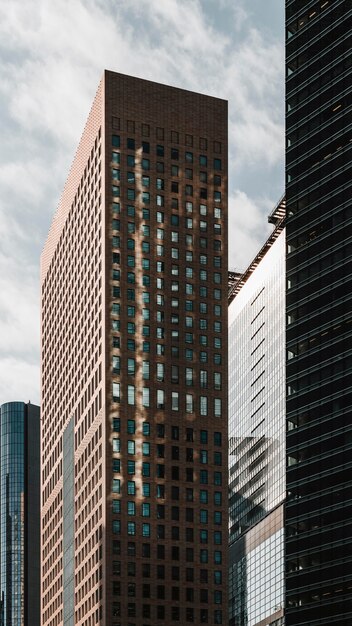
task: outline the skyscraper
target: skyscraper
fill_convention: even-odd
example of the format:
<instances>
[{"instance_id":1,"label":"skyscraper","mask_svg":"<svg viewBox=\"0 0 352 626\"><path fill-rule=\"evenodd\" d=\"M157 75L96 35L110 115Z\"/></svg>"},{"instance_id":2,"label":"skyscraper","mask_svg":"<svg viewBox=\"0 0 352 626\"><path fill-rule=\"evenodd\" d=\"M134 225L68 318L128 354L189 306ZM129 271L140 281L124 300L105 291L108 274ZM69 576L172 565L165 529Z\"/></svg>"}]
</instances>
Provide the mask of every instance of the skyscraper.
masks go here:
<instances>
[{"instance_id":1,"label":"skyscraper","mask_svg":"<svg viewBox=\"0 0 352 626\"><path fill-rule=\"evenodd\" d=\"M42 625L141 626L158 623L226 624L227 618L227 357L223 334L227 326L227 103L222 100L110 72L104 73L42 255L42 400L43 404L42 467Z\"/></svg>"},{"instance_id":2,"label":"skyscraper","mask_svg":"<svg viewBox=\"0 0 352 626\"><path fill-rule=\"evenodd\" d=\"M352 525L350 491L350 474L352 454L351 385L352 361L352 281L351 132L351 70L352 4L350 0L325 0L304 3L290 0L286 2L287 32L287 296L287 450L288 456L286 522L287 527L286 562L287 625L346 625L352 623Z\"/></svg>"},{"instance_id":3,"label":"skyscraper","mask_svg":"<svg viewBox=\"0 0 352 626\"><path fill-rule=\"evenodd\" d=\"M269 218L274 225L273 231L246 271L239 277L230 276L229 305L229 540L229 574L230 626L281 626L284 622L284 517L283 504L285 496L285 293L285 198L275 208Z\"/></svg>"},{"instance_id":4,"label":"skyscraper","mask_svg":"<svg viewBox=\"0 0 352 626\"><path fill-rule=\"evenodd\" d=\"M21 402L9 402L0 406L0 577L1 596L0 601L0 626L30 626L40 623L40 410L38 406Z\"/></svg>"}]
</instances>

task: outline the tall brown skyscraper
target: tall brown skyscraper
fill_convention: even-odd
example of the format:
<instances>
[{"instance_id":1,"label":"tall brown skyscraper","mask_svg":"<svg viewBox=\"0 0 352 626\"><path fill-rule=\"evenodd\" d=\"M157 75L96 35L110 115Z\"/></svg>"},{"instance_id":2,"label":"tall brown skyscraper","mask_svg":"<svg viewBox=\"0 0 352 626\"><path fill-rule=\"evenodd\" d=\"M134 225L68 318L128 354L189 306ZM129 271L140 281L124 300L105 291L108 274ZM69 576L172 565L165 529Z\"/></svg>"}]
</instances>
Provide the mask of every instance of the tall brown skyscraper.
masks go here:
<instances>
[{"instance_id":1,"label":"tall brown skyscraper","mask_svg":"<svg viewBox=\"0 0 352 626\"><path fill-rule=\"evenodd\" d=\"M186 623L214 625L227 623L227 347L225 339L227 327L227 103L222 100L110 72L104 73L42 255L42 625L144 626Z\"/></svg>"}]
</instances>

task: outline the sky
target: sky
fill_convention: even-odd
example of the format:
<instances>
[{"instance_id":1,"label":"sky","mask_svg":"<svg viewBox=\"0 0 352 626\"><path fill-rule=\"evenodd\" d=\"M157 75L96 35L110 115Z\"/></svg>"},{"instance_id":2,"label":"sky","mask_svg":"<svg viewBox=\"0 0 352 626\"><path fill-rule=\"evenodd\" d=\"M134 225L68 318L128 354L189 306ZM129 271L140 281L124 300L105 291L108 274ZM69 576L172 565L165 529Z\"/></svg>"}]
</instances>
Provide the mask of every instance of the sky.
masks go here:
<instances>
[{"instance_id":1,"label":"sky","mask_svg":"<svg viewBox=\"0 0 352 626\"><path fill-rule=\"evenodd\" d=\"M40 369L39 258L103 70L107 69L223 98L229 100L229 187L230 269L244 270L264 242L271 229L266 217L281 197L284 187L284 0L54 0L14 0L0 5L0 403L15 400L40 402Z\"/></svg>"}]
</instances>

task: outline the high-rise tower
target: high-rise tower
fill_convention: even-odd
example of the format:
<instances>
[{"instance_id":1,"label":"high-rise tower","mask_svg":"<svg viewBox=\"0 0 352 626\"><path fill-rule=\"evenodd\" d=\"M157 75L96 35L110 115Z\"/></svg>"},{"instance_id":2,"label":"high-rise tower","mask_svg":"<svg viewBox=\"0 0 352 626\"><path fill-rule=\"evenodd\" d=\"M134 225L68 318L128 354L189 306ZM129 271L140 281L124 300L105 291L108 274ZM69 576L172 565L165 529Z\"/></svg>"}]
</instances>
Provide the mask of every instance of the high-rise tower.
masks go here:
<instances>
[{"instance_id":1,"label":"high-rise tower","mask_svg":"<svg viewBox=\"0 0 352 626\"><path fill-rule=\"evenodd\" d=\"M223 339L227 326L227 105L225 101L105 71L42 255L42 467L42 625L70 625L139 626L168 623L225 624L227 620L227 354Z\"/></svg>"},{"instance_id":2,"label":"high-rise tower","mask_svg":"<svg viewBox=\"0 0 352 626\"><path fill-rule=\"evenodd\" d=\"M0 406L0 587L1 591L0 606L0 626L31 626L40 622L40 408L30 403L16 402L9 402Z\"/></svg>"},{"instance_id":3,"label":"high-rise tower","mask_svg":"<svg viewBox=\"0 0 352 626\"><path fill-rule=\"evenodd\" d=\"M229 541L229 626L282 626L284 622L284 518L285 476L285 355L285 200L283 197L269 217L275 228L243 275L231 275L229 293Z\"/></svg>"},{"instance_id":4,"label":"high-rise tower","mask_svg":"<svg viewBox=\"0 0 352 626\"><path fill-rule=\"evenodd\" d=\"M352 0L326 0L314 1L286 0L287 32L287 246L287 453L288 457L286 523L286 595L287 625L346 625L352 622L352 520L351 514L352 412L351 376L352 372L352 187L351 96Z\"/></svg>"}]
</instances>

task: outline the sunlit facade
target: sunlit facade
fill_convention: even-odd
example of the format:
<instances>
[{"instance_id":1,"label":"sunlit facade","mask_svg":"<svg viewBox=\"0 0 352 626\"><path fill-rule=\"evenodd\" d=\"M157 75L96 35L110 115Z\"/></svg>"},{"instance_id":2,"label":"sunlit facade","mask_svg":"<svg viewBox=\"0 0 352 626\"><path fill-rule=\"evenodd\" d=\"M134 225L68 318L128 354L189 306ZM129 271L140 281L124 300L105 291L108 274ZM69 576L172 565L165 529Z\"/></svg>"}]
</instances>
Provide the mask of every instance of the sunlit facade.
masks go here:
<instances>
[{"instance_id":1,"label":"sunlit facade","mask_svg":"<svg viewBox=\"0 0 352 626\"><path fill-rule=\"evenodd\" d=\"M48 626L142 626L186 623L227 624L227 353L225 347L227 320L227 101L105 71L42 255L42 492L42 624Z\"/></svg>"},{"instance_id":2,"label":"sunlit facade","mask_svg":"<svg viewBox=\"0 0 352 626\"><path fill-rule=\"evenodd\" d=\"M0 607L0 626L23 626L40 623L40 412L37 406L20 402L9 402L0 406L0 585L1 592Z\"/></svg>"},{"instance_id":3,"label":"sunlit facade","mask_svg":"<svg viewBox=\"0 0 352 626\"><path fill-rule=\"evenodd\" d=\"M280 625L284 623L284 536L283 503L285 496L285 242L284 220L286 203L283 199L270 216L275 229L248 269L230 288L229 325L229 537L230 545L229 568L230 626Z\"/></svg>"}]
</instances>

